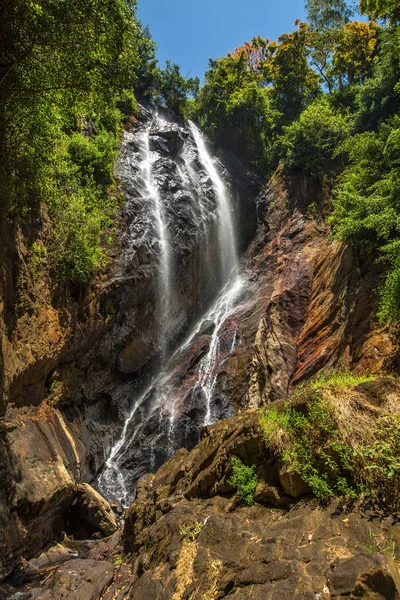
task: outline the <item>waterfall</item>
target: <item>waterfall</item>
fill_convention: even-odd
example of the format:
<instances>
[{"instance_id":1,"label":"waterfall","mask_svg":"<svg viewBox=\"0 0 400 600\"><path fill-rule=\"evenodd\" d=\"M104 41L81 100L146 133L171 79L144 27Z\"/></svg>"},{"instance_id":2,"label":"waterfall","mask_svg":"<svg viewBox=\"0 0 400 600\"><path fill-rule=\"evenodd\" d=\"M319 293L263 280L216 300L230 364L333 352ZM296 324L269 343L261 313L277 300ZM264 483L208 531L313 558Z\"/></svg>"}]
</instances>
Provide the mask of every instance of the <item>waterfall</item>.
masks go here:
<instances>
[{"instance_id":1,"label":"waterfall","mask_svg":"<svg viewBox=\"0 0 400 600\"><path fill-rule=\"evenodd\" d=\"M152 387L150 385L143 394L135 401L132 409L125 423L119 439L113 447L106 461L105 466L98 479L98 487L102 490L104 494L111 498L120 502L123 506L127 506L128 495L128 491L125 484L125 479L120 469L118 461L118 455L125 445L127 436L128 428L132 420L140 408L143 402Z\"/></svg>"},{"instance_id":2,"label":"waterfall","mask_svg":"<svg viewBox=\"0 0 400 600\"><path fill-rule=\"evenodd\" d=\"M218 205L218 228L219 258L221 266L221 274L223 283L225 283L231 275L233 270L237 268L238 262L237 246L235 233L234 220L232 215L233 209L229 200L228 191L226 185L222 179L208 151L202 134L193 122L189 121L189 125L199 153L199 158L204 168L212 181Z\"/></svg>"},{"instance_id":3,"label":"waterfall","mask_svg":"<svg viewBox=\"0 0 400 600\"><path fill-rule=\"evenodd\" d=\"M170 246L168 236L168 227L163 205L162 204L156 182L153 176L152 167L153 167L152 154L150 150L150 137L151 129L153 125L153 120L142 136L142 157L141 168L143 180L145 185L143 191L145 204L149 205L151 214L156 227L160 251L159 252L158 291L159 294L158 319L160 323L160 346L162 359L165 354L167 342L166 326L170 315L171 258Z\"/></svg>"},{"instance_id":4,"label":"waterfall","mask_svg":"<svg viewBox=\"0 0 400 600\"><path fill-rule=\"evenodd\" d=\"M193 123L189 121L189 132L184 132L174 147L174 152L165 150L165 140L173 137L164 133L171 124L153 116L151 123L135 136L135 143L139 148L140 164L129 163L141 182L139 186L140 205L147 212L143 218L148 224L146 236L152 231L158 248L157 272L158 318L160 323L159 342L162 352L162 361L149 386L134 400L120 436L112 448L97 482L99 488L106 497L116 499L126 506L131 499L135 481L146 472L158 466L182 444L182 431L177 432L176 427L186 427L189 446L197 441L200 426L211 424L221 416L212 404L221 365L224 359L220 359L221 336L227 335L224 327L236 304L243 288L243 282L240 276L235 227L234 210L228 189L221 175L218 163L208 152L205 137ZM179 308L179 301L176 290L185 271L178 270L181 233L174 219L168 218L168 211L173 208L187 230L185 249L191 242L197 255L197 272L199 293L198 304L205 302L211 305L198 315L196 324L184 342L168 357L166 351L170 342L171 321L175 318ZM193 383L182 381L179 372L179 362L202 335L204 323L213 324L207 347L192 374ZM190 414L192 404L197 402L200 397L202 417L195 429ZM229 332L228 354L234 351L237 333L236 328ZM159 136L166 135L159 144L160 152L154 150L157 132ZM165 163L167 173L160 174L159 160ZM214 295L212 302L208 301L207 292ZM154 248L154 240L149 243Z\"/></svg>"},{"instance_id":5,"label":"waterfall","mask_svg":"<svg viewBox=\"0 0 400 600\"><path fill-rule=\"evenodd\" d=\"M216 421L217 417L213 413L212 400L218 374L217 367L221 365L218 364L218 358L220 342L220 331L223 324L231 313L243 286L243 282L240 275L236 275L232 279L225 287L212 310L206 318L214 323L214 328L209 347L209 350L200 362L198 371L199 379L195 389L199 389L203 392L206 402L206 412L203 425L209 425ZM236 334L236 329L232 338L231 353L233 353Z\"/></svg>"}]
</instances>

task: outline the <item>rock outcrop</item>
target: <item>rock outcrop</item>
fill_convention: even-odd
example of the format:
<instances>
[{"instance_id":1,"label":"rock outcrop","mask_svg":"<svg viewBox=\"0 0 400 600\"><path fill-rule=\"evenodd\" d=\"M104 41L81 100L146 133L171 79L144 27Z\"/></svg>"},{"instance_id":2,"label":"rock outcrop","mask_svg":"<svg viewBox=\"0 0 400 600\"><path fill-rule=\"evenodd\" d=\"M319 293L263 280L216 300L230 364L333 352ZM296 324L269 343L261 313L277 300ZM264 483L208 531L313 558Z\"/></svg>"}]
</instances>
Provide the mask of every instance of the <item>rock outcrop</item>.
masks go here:
<instances>
[{"instance_id":1,"label":"rock outcrop","mask_svg":"<svg viewBox=\"0 0 400 600\"><path fill-rule=\"evenodd\" d=\"M136 576L130 598L177 599L218 597L263 598L398 598L400 593L400 576L395 560L400 528L392 519L359 506L346 510L337 500L323 507L307 495L307 489L288 489L284 476L265 447L258 422L258 410L249 410L238 416L220 422L206 429L202 441L189 453L181 449L154 475L145 476L138 485L137 498L126 514L123 538L125 552L130 554ZM237 455L247 464L256 464L260 482L256 490L254 507L245 508L238 504L229 481L231 471L230 458ZM400 405L400 385L395 380L379 381L356 388L367 408L373 388L382 390L381 411L386 410L387 401Z\"/></svg>"},{"instance_id":2,"label":"rock outcrop","mask_svg":"<svg viewBox=\"0 0 400 600\"><path fill-rule=\"evenodd\" d=\"M400 596L399 554L400 526L396 519L361 503L350 506L336 500L322 504L313 499L306 488L287 484L287 475L280 470L273 456L265 446L259 424L259 410L249 409L238 416L223 420L204 429L202 441L190 452L182 448L154 474L146 475L138 484L136 500L126 513L122 542L117 531L110 539L90 545L80 559L71 560L64 546L64 564L55 564L50 576L46 575L44 585L30 584L26 600L37 598L74 598L73 593L90 600L121 600L125 598L149 600L201 600L214 598L303 599L397 600ZM400 383L394 379L378 379L358 386L351 391L359 397L360 409L383 414L390 406L398 411L400 406ZM241 506L230 483L232 455L240 457L245 464L255 464L259 480L253 506ZM52 555L60 556L61 548L57 546ZM285 402L278 400L275 406L279 409ZM33 563L44 566L46 558ZM292 399L299 406L299 397Z\"/></svg>"},{"instance_id":3,"label":"rock outcrop","mask_svg":"<svg viewBox=\"0 0 400 600\"><path fill-rule=\"evenodd\" d=\"M11 420L5 420L1 425L1 468L2 484L0 488L0 580L10 574L22 557L29 559L50 542L59 537L62 531L72 531L76 536L76 525L73 521L73 516L78 517L80 527L85 538L96 532L108 536L117 528L117 523L108 503L88 485L76 485L77 481L85 479L85 440L80 429L65 420L59 411L43 406L38 410L32 409L22 416L18 411Z\"/></svg>"},{"instance_id":4,"label":"rock outcrop","mask_svg":"<svg viewBox=\"0 0 400 600\"><path fill-rule=\"evenodd\" d=\"M209 262L215 260L216 197L214 189L201 162L187 123L168 114L158 116L142 107L140 117L131 121L131 129L125 133L116 167L116 175L125 200L118 215L119 230L107 272L86 291L66 287L51 277L45 249L32 259L32 248L44 247L51 224L44 205L29 214L24 222L14 225L1 221L1 238L5 241L0 263L0 416L5 415L1 425L0 450L2 458L1 470L6 485L0 487L0 513L5 543L1 545L4 564L0 577L9 573L19 556L29 557L60 533L66 522L65 512L76 497L76 484L91 482L104 463L113 439L117 438L133 399L146 383L159 362L160 353L174 344L213 296L220 282L216 268L214 278L208 278ZM140 140L144 131L148 132L154 181L165 209L172 255L171 280L173 314L168 321L158 313L160 240L154 225L154 211L149 198L144 200L143 150ZM258 186L256 179L231 157L231 174L219 163L230 186L236 213L249 215L247 226L243 228L243 240L253 234L255 225L254 197ZM160 329L164 330L168 342L161 348Z\"/></svg>"},{"instance_id":5,"label":"rock outcrop","mask_svg":"<svg viewBox=\"0 0 400 600\"><path fill-rule=\"evenodd\" d=\"M237 330L237 349L223 365L227 391L239 407L260 406L286 396L293 387L324 369L347 369L360 374L375 373L387 368L396 371L398 348L388 329L380 327L376 317L378 298L377 289L381 283L379 266L359 257L355 249L331 239L323 210L324 194L304 180L287 182L279 170L258 198L259 206L263 206L266 211L256 237L246 253L244 271L248 278L251 296L233 317ZM315 209L315 201L319 202L320 208Z\"/></svg>"},{"instance_id":6,"label":"rock outcrop","mask_svg":"<svg viewBox=\"0 0 400 600\"><path fill-rule=\"evenodd\" d=\"M361 259L354 248L331 239L324 212L327 196L321 189L304 180L288 182L279 170L257 198L258 212L261 218L257 234L242 258L241 265L242 288L218 332L217 348L212 367L204 362L212 344L216 324L206 316L191 340L172 359L167 369L141 400L140 407L128 428L127 439L118 466L124 474L130 496L134 493L135 481L146 472L155 470L171 453L173 448L185 447L191 449L199 440L199 431L206 418L207 400L201 380L204 373L203 363L212 372L212 420L224 418L246 408L263 406L287 396L294 387L325 370L350 370L359 374L396 371L399 360L399 349L394 331L380 326L376 317L380 279L379 265ZM315 199L319 202L319 208L309 204Z\"/></svg>"}]
</instances>

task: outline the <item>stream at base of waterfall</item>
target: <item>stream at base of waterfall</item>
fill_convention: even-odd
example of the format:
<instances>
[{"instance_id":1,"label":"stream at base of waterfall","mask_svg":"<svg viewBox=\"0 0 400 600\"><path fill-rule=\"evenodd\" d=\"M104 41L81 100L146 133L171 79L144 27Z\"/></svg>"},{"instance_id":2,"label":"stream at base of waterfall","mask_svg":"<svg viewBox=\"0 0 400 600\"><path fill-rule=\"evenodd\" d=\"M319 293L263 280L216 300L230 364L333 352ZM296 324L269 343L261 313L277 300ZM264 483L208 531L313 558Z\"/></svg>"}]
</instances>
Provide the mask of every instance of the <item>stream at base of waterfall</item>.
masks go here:
<instances>
[{"instance_id":1,"label":"stream at base of waterfall","mask_svg":"<svg viewBox=\"0 0 400 600\"><path fill-rule=\"evenodd\" d=\"M144 207L147 221L142 229L141 237L152 236L157 248L157 304L155 318L159 324L159 364L145 390L132 400L122 431L111 449L96 484L105 497L127 506L134 497L136 481L145 473L154 471L180 447L192 448L199 440L201 426L212 424L217 420L232 414L232 409L220 389L219 376L224 361L235 350L237 331L230 317L245 292L243 279L239 272L239 266L234 209L228 187L222 176L219 161L208 151L206 138L192 122L188 121L188 132L174 161L173 166L181 181L195 218L206 262L200 268L204 289L214 289L213 298L209 299L202 315L198 317L184 341L173 347L169 338L171 330L170 323L174 322L174 282L176 267L173 231L166 206L160 193L160 181L157 176L158 154L152 147L152 132L169 128L160 115L153 113L150 121L145 127L133 134L137 158L131 172L140 192L140 201Z\"/></svg>"}]
</instances>

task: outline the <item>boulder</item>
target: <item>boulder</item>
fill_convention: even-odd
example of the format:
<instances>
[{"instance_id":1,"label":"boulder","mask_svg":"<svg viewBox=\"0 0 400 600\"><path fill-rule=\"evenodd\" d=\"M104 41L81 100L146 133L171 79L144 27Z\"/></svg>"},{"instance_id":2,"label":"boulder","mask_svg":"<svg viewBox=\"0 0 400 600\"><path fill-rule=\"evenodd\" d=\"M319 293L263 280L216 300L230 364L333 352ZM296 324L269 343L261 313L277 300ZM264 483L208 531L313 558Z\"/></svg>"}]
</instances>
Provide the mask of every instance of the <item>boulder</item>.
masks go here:
<instances>
[{"instance_id":1,"label":"boulder","mask_svg":"<svg viewBox=\"0 0 400 600\"><path fill-rule=\"evenodd\" d=\"M108 502L95 490L88 483L82 483L77 485L77 491L75 499L66 515L67 525L68 532L78 539L84 539L89 537L98 532L104 537L110 536L116 531L118 526L116 516Z\"/></svg>"},{"instance_id":2,"label":"boulder","mask_svg":"<svg viewBox=\"0 0 400 600\"><path fill-rule=\"evenodd\" d=\"M309 485L305 482L302 479L297 473L283 469L279 469L279 482L284 492L293 498L298 498L310 493L311 489Z\"/></svg>"},{"instance_id":3,"label":"boulder","mask_svg":"<svg viewBox=\"0 0 400 600\"><path fill-rule=\"evenodd\" d=\"M57 537L65 527L65 514L76 496L75 483L81 477L84 448L82 442L60 412L49 407L42 407L39 414L34 410L27 414L17 413L13 421L5 421L0 426L0 453L2 459L3 480L6 486L0 486L0 518L2 527L0 529L0 580L9 574L22 556L29 559Z\"/></svg>"}]
</instances>

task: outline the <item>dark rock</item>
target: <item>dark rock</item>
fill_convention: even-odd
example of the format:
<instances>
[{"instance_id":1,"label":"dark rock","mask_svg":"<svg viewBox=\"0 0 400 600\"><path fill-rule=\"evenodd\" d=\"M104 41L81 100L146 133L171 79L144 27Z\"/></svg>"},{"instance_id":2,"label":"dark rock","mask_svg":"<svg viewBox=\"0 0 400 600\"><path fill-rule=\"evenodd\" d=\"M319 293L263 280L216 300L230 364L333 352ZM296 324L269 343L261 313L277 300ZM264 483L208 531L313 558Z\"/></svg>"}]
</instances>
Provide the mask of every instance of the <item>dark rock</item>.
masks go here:
<instances>
[{"instance_id":1,"label":"dark rock","mask_svg":"<svg viewBox=\"0 0 400 600\"><path fill-rule=\"evenodd\" d=\"M264 481L260 481L257 486L255 490L254 497L254 501L263 505L270 506L279 507L288 506L289 502L289 498L286 497L279 488L269 485Z\"/></svg>"},{"instance_id":2,"label":"dark rock","mask_svg":"<svg viewBox=\"0 0 400 600\"><path fill-rule=\"evenodd\" d=\"M0 440L0 451L4 450L5 466L8 474L7 488L2 490L6 497L0 505L2 524L0 532L0 579L9 574L15 566L21 555L30 557L51 542L65 527L65 514L75 497L75 481L81 476L84 451L82 442L59 412L50 410L42 410L40 416L19 416L15 423L3 423L3 436Z\"/></svg>"},{"instance_id":3,"label":"dark rock","mask_svg":"<svg viewBox=\"0 0 400 600\"><path fill-rule=\"evenodd\" d=\"M90 560L76 559L64 563L56 572L51 579L44 583L42 589L34 589L32 592L32 600L98 600L113 578L114 570L114 564L107 562L101 562Z\"/></svg>"},{"instance_id":4,"label":"dark rock","mask_svg":"<svg viewBox=\"0 0 400 600\"><path fill-rule=\"evenodd\" d=\"M77 539L84 539L97 536L104 537L112 535L117 530L117 522L116 517L109 504L105 499L88 484L78 484L77 489L76 497L71 507L66 515L67 527L67 531Z\"/></svg>"},{"instance_id":5,"label":"dark rock","mask_svg":"<svg viewBox=\"0 0 400 600\"><path fill-rule=\"evenodd\" d=\"M297 473L288 471L285 469L280 469L279 474L279 482L284 492L293 498L298 498L303 496L311 492L311 489L309 485L301 479L301 478Z\"/></svg>"},{"instance_id":6,"label":"dark rock","mask_svg":"<svg viewBox=\"0 0 400 600\"><path fill-rule=\"evenodd\" d=\"M329 577L329 587L332 598L345 598L343 597L390 600L394 600L398 598L400 593L400 579L398 569L394 561L377 554L369 554L361 553L348 559L338 560L332 567L332 573Z\"/></svg>"}]
</instances>

